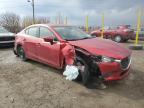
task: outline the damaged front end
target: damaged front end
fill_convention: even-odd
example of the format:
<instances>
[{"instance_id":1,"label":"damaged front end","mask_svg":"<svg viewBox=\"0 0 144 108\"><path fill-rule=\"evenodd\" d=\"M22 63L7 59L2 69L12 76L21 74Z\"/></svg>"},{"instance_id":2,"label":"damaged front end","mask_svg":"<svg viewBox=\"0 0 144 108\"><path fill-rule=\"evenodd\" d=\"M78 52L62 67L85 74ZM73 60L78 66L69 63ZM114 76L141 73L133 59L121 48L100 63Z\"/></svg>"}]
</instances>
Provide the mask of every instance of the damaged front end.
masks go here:
<instances>
[{"instance_id":1,"label":"damaged front end","mask_svg":"<svg viewBox=\"0 0 144 108\"><path fill-rule=\"evenodd\" d=\"M64 58L65 65L65 69L64 73L67 79L71 80L78 79L82 80L85 85L88 81L90 77L91 76L95 76L93 77L100 78L98 77L102 78L102 75L98 65L98 62L100 62L100 60L99 56L92 56L94 55L85 50L74 45L72 45L69 43L63 43L61 46L61 51ZM73 74L74 74L72 71L70 72L68 68L72 68L70 67L73 66L78 69L78 73L77 78L73 77L72 79L71 76ZM71 74L67 74L67 73L71 73ZM77 74L77 72L74 73Z\"/></svg>"},{"instance_id":2,"label":"damaged front end","mask_svg":"<svg viewBox=\"0 0 144 108\"><path fill-rule=\"evenodd\" d=\"M88 66L88 71L89 69L90 76L94 76L98 78L101 77L101 73L99 68L97 62L99 62L99 57L96 58L98 59L94 58L94 56L92 54L83 49L76 47L75 48L76 56L79 57L80 57L85 61Z\"/></svg>"}]
</instances>

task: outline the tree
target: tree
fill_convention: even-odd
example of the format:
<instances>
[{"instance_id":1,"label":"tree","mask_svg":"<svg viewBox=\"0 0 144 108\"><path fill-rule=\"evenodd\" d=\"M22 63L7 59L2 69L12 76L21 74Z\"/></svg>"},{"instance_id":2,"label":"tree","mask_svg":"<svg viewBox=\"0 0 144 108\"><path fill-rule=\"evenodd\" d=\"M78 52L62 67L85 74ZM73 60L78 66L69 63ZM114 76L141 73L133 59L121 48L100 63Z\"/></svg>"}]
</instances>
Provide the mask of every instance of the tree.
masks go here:
<instances>
[{"instance_id":1,"label":"tree","mask_svg":"<svg viewBox=\"0 0 144 108\"><path fill-rule=\"evenodd\" d=\"M11 32L15 33L19 32L20 28L20 19L19 15L18 15L14 13L7 12L0 15L0 26L3 26L4 27Z\"/></svg>"},{"instance_id":2,"label":"tree","mask_svg":"<svg viewBox=\"0 0 144 108\"><path fill-rule=\"evenodd\" d=\"M22 28L24 28L33 24L33 18L29 16L27 16L23 18L22 23ZM50 23L50 18L48 17L38 17L36 18L35 19L35 24L45 24Z\"/></svg>"},{"instance_id":3,"label":"tree","mask_svg":"<svg viewBox=\"0 0 144 108\"><path fill-rule=\"evenodd\" d=\"M33 20L32 17L28 16L27 16L23 18L22 21L22 28L24 28L33 24Z\"/></svg>"}]
</instances>

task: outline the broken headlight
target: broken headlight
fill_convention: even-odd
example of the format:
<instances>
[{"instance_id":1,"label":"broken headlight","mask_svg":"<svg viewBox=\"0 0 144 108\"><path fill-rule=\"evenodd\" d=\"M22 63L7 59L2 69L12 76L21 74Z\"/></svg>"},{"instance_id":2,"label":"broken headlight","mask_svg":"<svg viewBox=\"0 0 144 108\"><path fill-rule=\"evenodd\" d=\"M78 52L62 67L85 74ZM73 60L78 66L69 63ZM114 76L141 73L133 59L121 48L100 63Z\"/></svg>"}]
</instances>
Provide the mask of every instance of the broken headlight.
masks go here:
<instances>
[{"instance_id":1,"label":"broken headlight","mask_svg":"<svg viewBox=\"0 0 144 108\"><path fill-rule=\"evenodd\" d=\"M110 62L114 62L115 60L115 59L110 57L104 56L92 56L93 61L98 62L106 62L104 63Z\"/></svg>"},{"instance_id":2,"label":"broken headlight","mask_svg":"<svg viewBox=\"0 0 144 108\"><path fill-rule=\"evenodd\" d=\"M110 57L104 56L102 56L101 61L104 62L114 62L115 60L115 59Z\"/></svg>"}]
</instances>

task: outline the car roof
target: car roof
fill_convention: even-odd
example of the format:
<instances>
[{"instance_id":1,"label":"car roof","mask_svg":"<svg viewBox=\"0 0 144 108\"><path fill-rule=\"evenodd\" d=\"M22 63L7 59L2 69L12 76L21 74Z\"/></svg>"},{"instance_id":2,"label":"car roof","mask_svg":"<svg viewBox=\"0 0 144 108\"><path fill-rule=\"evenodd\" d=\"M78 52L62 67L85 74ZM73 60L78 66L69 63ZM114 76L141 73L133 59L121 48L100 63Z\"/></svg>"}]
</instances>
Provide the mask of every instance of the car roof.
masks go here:
<instances>
[{"instance_id":1,"label":"car roof","mask_svg":"<svg viewBox=\"0 0 144 108\"><path fill-rule=\"evenodd\" d=\"M28 27L40 26L44 26L55 27L74 27L72 25L60 24L54 24L48 23L50 24L34 24Z\"/></svg>"}]
</instances>

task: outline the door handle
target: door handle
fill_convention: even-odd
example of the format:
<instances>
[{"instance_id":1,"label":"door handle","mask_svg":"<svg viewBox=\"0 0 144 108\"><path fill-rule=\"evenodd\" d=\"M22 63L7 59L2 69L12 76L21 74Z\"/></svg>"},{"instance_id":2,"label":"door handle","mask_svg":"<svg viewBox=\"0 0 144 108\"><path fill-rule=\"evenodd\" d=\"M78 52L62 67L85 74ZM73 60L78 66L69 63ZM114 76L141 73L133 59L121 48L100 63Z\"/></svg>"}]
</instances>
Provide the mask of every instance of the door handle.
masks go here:
<instances>
[{"instance_id":1,"label":"door handle","mask_svg":"<svg viewBox=\"0 0 144 108\"><path fill-rule=\"evenodd\" d=\"M40 43L36 43L37 47L38 46L42 45Z\"/></svg>"}]
</instances>

